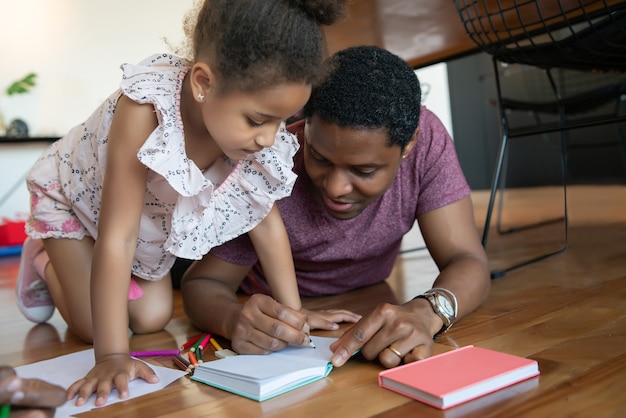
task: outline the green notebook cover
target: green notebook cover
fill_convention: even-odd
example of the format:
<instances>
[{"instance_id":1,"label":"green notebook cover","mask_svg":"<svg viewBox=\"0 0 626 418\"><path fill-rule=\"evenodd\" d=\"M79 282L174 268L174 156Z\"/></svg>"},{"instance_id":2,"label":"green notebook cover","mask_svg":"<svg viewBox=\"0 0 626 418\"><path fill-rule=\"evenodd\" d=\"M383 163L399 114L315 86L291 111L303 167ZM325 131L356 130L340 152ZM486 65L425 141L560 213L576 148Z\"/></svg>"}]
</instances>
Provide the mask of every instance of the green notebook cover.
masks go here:
<instances>
[{"instance_id":1,"label":"green notebook cover","mask_svg":"<svg viewBox=\"0 0 626 418\"><path fill-rule=\"evenodd\" d=\"M227 391L261 402L321 379L328 376L333 367L330 361L332 353L329 347L337 338L317 337L311 337L317 348L289 346L283 350L266 355L240 355L203 363L196 368L191 379Z\"/></svg>"}]
</instances>

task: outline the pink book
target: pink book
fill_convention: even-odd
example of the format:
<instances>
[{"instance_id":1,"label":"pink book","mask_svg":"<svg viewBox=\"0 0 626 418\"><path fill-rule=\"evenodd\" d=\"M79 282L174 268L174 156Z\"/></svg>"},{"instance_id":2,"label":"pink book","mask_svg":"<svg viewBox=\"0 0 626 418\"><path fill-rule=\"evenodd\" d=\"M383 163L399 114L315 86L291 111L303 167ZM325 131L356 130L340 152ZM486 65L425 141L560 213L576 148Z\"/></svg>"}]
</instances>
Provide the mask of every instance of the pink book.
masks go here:
<instances>
[{"instance_id":1,"label":"pink book","mask_svg":"<svg viewBox=\"0 0 626 418\"><path fill-rule=\"evenodd\" d=\"M419 361L410 363L380 372L378 385L440 409L446 409L498 390L505 387L529 378L539 375L538 363L534 360L470 345Z\"/></svg>"}]
</instances>

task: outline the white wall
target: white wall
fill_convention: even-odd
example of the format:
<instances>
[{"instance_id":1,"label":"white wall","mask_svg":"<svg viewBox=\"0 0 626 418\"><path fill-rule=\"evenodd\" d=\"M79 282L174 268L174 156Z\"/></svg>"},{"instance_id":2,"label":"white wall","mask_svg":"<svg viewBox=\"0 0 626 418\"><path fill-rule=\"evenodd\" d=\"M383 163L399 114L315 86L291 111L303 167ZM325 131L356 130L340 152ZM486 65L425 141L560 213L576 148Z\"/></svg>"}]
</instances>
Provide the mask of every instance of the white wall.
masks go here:
<instances>
[{"instance_id":1,"label":"white wall","mask_svg":"<svg viewBox=\"0 0 626 418\"><path fill-rule=\"evenodd\" d=\"M153 53L171 51L164 39L176 47L184 41L183 18L194 4L195 0L108 0L104 1L84 0L0 0L0 60L0 110L8 121L18 117L28 122L31 136L60 136L77 124L81 123L119 84L121 73L119 66L126 62L137 62ZM28 211L28 197L25 186L21 186L2 203L5 197L45 148L44 144L21 146L0 144L0 217L22 215ZM436 113L451 132L449 97L445 63L415 71L425 88L424 104ZM9 97L3 94L6 86L30 72L38 73L37 86L27 94Z\"/></svg>"},{"instance_id":2,"label":"white wall","mask_svg":"<svg viewBox=\"0 0 626 418\"><path fill-rule=\"evenodd\" d=\"M193 0L108 0L104 1L82 0L0 0L1 21L0 28L0 55L3 62L0 66L0 88L5 89L10 83L32 71L38 74L37 87L30 93L9 98L2 95L0 106L7 120L18 116L28 122L32 135L60 135L84 119L118 86L121 73L119 66L125 62L136 62L153 53L170 51L163 38L175 44L180 44L184 38L182 26L183 16L193 4Z\"/></svg>"},{"instance_id":3,"label":"white wall","mask_svg":"<svg viewBox=\"0 0 626 418\"><path fill-rule=\"evenodd\" d=\"M453 136L449 90L447 74L447 67L446 63L440 63L414 70L421 84L422 94L422 104L435 113L440 119L450 134ZM402 243L402 250L406 250L424 247L425 244L419 228L416 223L412 229L405 237ZM437 269L430 266L427 269L436 273ZM430 257L426 254L429 266L431 263Z\"/></svg>"},{"instance_id":4,"label":"white wall","mask_svg":"<svg viewBox=\"0 0 626 418\"><path fill-rule=\"evenodd\" d=\"M447 63L439 63L418 69L415 72L421 84L422 92L422 103L426 106L438 116L453 138L451 111L450 99L447 72Z\"/></svg>"},{"instance_id":5,"label":"white wall","mask_svg":"<svg viewBox=\"0 0 626 418\"><path fill-rule=\"evenodd\" d=\"M18 117L27 121L32 136L61 136L72 127L82 122L119 84L121 73L119 66L126 62L137 62L154 53L171 51L165 40L177 47L184 41L183 17L193 5L195 0L108 0L104 1L82 0L0 0L0 88L0 108L7 122ZM21 186L5 200L4 198L45 148L41 144L22 146L2 144L0 148L0 204L0 217L21 217L28 209L28 197L25 186ZM27 94L9 97L4 94L6 86L30 72L38 73L37 86Z\"/></svg>"}]
</instances>

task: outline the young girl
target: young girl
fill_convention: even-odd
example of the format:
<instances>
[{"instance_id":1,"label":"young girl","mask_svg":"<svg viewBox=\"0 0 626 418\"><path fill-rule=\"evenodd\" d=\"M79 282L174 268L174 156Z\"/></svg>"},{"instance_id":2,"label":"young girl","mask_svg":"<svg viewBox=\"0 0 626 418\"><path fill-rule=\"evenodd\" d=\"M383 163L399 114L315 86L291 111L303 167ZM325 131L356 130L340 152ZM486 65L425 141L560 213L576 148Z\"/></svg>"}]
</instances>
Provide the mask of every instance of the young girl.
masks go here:
<instances>
[{"instance_id":1,"label":"young girl","mask_svg":"<svg viewBox=\"0 0 626 418\"><path fill-rule=\"evenodd\" d=\"M119 89L85 121L51 146L30 171L27 182L31 195L31 211L18 281L18 303L24 315L36 322L46 322L56 306L73 333L85 341L93 341L96 364L86 377L69 387L70 398L78 393L77 405L84 404L91 393L97 392L96 405L104 405L113 386L123 399L128 396L128 381L140 377L151 383L159 379L148 366L129 357L128 327L137 334L162 330L172 316L172 289L169 271L176 257L199 259L213 247L248 231L272 281L274 296L295 309L301 309L287 236L275 201L289 194L295 179L292 160L298 141L285 130L283 122L306 103L325 50L320 24L330 24L343 13L344 2L332 0L205 0L198 11L191 36L194 59L190 62L169 54L154 55L137 65L122 65L123 78Z\"/></svg>"}]
</instances>

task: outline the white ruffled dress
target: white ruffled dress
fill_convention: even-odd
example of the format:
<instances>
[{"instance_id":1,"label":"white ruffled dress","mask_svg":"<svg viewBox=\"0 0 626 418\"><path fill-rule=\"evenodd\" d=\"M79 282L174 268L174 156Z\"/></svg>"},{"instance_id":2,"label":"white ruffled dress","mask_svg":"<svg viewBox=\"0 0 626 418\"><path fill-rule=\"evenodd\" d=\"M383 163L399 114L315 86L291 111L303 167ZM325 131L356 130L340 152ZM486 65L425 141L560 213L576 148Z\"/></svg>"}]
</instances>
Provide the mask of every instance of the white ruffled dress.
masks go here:
<instances>
[{"instance_id":1,"label":"white ruffled dress","mask_svg":"<svg viewBox=\"0 0 626 418\"><path fill-rule=\"evenodd\" d=\"M181 87L188 68L183 60L171 54L153 55L137 65L122 64L123 78L119 90L109 97L87 120L48 148L29 172L27 184L31 194L31 216L27 223L27 234L34 238L69 238L80 239L87 235L97 238L97 226L110 125L118 99L123 94L139 103L150 103L154 105L159 124L136 154L138 159L149 168L144 207L133 268L133 274L148 280L160 280L170 269L176 257L199 259L212 248L251 230L266 216L275 201L290 194L297 175L292 172L294 156L298 148L298 140L281 125L273 145L237 162L224 156L203 172L186 155L182 121L179 108Z\"/></svg>"}]
</instances>

